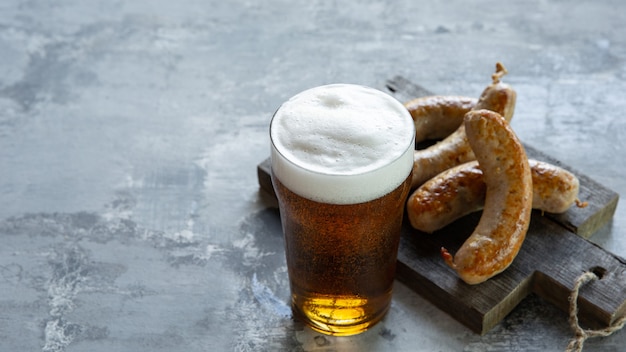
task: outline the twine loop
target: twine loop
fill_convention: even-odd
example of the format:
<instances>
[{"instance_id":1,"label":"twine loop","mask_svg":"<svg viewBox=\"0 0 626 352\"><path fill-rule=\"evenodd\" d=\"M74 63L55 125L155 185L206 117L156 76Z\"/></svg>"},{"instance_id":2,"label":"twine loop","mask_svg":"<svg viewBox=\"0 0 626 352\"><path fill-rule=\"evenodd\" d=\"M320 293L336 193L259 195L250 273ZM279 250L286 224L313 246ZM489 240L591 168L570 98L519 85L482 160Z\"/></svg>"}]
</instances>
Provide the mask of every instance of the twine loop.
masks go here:
<instances>
[{"instance_id":1,"label":"twine loop","mask_svg":"<svg viewBox=\"0 0 626 352\"><path fill-rule=\"evenodd\" d=\"M623 317L616 321L611 325L605 328L596 330L588 329L584 329L580 326L578 318L578 302L579 291L582 286L591 281L600 279L597 274L591 271L585 272L576 279L574 287L569 298L570 305L569 310L569 319L570 327L574 330L575 336L570 341L565 352L578 352L582 351L584 343L588 338L597 337L603 337L608 336L621 329L626 325L626 316Z\"/></svg>"}]
</instances>

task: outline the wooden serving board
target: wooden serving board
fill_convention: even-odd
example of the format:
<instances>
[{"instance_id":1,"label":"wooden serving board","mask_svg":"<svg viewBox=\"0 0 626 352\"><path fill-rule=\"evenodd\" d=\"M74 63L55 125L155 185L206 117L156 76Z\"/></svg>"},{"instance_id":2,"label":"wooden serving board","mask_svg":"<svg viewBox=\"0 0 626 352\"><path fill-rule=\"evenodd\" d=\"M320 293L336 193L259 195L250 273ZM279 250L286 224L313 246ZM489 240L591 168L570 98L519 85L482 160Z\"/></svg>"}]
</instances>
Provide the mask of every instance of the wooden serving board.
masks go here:
<instances>
[{"instance_id":1,"label":"wooden serving board","mask_svg":"<svg viewBox=\"0 0 626 352\"><path fill-rule=\"evenodd\" d=\"M580 199L589 203L587 207L581 208L574 206L564 214L550 214L534 211L526 239L517 257L506 271L479 285L467 285L445 264L440 255L440 249L443 245L453 253L460 247L476 226L480 217L480 212L469 215L432 234L423 233L414 229L405 220L398 255L397 279L450 315L477 333L484 334L501 321L524 297L533 292L567 312L569 308L568 298L578 276L589 269L602 278L588 283L579 291L579 320L590 327L606 327L626 313L626 260L608 252L587 240L594 233L612 219L618 202L618 194L530 146L525 146L529 157L559 165L576 174L580 181ZM401 77L395 77L386 83L387 90L402 102L418 97L433 94ZM270 174L270 163L268 158L257 166L258 178L261 188L274 195Z\"/></svg>"}]
</instances>

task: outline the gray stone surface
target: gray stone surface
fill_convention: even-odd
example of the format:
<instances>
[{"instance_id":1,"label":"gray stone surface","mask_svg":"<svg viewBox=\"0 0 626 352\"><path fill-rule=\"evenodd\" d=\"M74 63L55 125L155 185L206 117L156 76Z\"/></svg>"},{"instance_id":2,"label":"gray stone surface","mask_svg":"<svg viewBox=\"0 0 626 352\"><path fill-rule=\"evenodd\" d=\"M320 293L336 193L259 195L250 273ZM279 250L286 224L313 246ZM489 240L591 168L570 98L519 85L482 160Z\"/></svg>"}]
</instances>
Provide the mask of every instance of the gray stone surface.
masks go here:
<instances>
[{"instance_id":1,"label":"gray stone surface","mask_svg":"<svg viewBox=\"0 0 626 352\"><path fill-rule=\"evenodd\" d=\"M279 221L270 199L258 190L255 166L269 155L268 122L274 110L286 98L308 87L333 82L357 83L382 88L385 80L399 73L437 93L478 96L497 62L503 61L511 73L505 78L518 90L518 104L513 125L521 139L625 195L626 109L626 1L439 1L131 1L3 1L0 5L0 351L563 351L571 335L565 314L536 297L529 297L490 333L479 337L398 282L391 311L381 324L361 335L347 338L322 337L292 320L287 304L288 288ZM626 211L620 203L613 221L591 239L608 250L626 258ZM587 350L616 352L626 346L626 331L586 342Z\"/></svg>"}]
</instances>

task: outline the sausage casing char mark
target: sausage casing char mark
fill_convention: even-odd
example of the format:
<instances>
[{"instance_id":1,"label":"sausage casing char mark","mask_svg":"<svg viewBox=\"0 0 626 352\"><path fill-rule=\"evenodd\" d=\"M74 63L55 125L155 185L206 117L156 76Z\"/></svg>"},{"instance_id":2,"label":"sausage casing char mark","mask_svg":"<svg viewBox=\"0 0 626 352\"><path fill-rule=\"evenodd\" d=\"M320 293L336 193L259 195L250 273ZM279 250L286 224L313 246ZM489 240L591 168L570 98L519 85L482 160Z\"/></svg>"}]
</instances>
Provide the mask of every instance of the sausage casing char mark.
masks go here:
<instances>
[{"instance_id":1,"label":"sausage casing char mark","mask_svg":"<svg viewBox=\"0 0 626 352\"><path fill-rule=\"evenodd\" d=\"M428 140L437 140L445 138L452 133L462 124L464 115L474 107L477 103L478 99L469 97L459 96L445 96L434 95L414 99L404 103L405 106L411 115L414 121L416 133L415 138L417 143Z\"/></svg>"},{"instance_id":2,"label":"sausage casing char mark","mask_svg":"<svg viewBox=\"0 0 626 352\"><path fill-rule=\"evenodd\" d=\"M456 220L469 214L483 209L485 200L486 186L483 179L483 174L476 160L453 167L443 172L429 180L412 193L407 202L407 214L412 227L423 232L431 233L444 227ZM560 167L541 161L529 159L532 181L533 195L532 208L551 213L562 213L568 210L577 200L579 189L579 180L574 174Z\"/></svg>"},{"instance_id":3,"label":"sausage casing char mark","mask_svg":"<svg viewBox=\"0 0 626 352\"><path fill-rule=\"evenodd\" d=\"M425 182L443 171L460 164L470 161L475 160L475 156L471 148L468 143L464 126L460 125L454 132L444 139L437 143L427 148L415 151L412 183L412 187L416 188ZM516 100L516 93L510 85L504 83L500 80L507 72L505 67L499 62L496 65L496 71L492 76L492 83L485 88L472 110L488 109L497 112L509 122L512 118L514 112Z\"/></svg>"},{"instance_id":4,"label":"sausage casing char mark","mask_svg":"<svg viewBox=\"0 0 626 352\"><path fill-rule=\"evenodd\" d=\"M464 122L469 143L473 149L481 169L486 187L485 206L477 227L453 257L444 247L440 251L448 265L455 269L460 278L469 284L477 284L483 282L506 269L513 261L519 251L527 233L532 209L532 181L529 163L524 149L519 140L504 118L497 113L487 110L476 110L466 114Z\"/></svg>"}]
</instances>

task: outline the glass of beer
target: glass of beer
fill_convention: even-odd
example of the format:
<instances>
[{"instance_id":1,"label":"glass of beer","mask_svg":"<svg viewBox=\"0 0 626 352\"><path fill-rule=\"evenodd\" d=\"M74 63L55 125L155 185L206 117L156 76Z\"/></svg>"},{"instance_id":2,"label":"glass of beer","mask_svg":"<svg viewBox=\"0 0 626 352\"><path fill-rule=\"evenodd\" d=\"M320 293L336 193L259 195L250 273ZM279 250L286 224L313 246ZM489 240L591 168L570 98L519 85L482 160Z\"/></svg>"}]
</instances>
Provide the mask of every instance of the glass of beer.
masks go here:
<instances>
[{"instance_id":1,"label":"glass of beer","mask_svg":"<svg viewBox=\"0 0 626 352\"><path fill-rule=\"evenodd\" d=\"M409 192L412 173L415 129L412 119L406 108L394 98L380 91L363 86L347 84L332 84L306 90L283 103L275 113L270 126L272 183L277 194L283 231L291 293L291 304L294 315L315 330L330 335L353 335L364 331L381 320L390 306L404 207Z\"/></svg>"}]
</instances>

